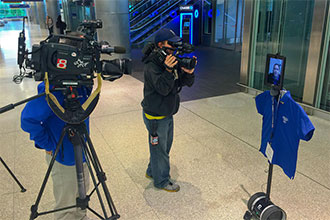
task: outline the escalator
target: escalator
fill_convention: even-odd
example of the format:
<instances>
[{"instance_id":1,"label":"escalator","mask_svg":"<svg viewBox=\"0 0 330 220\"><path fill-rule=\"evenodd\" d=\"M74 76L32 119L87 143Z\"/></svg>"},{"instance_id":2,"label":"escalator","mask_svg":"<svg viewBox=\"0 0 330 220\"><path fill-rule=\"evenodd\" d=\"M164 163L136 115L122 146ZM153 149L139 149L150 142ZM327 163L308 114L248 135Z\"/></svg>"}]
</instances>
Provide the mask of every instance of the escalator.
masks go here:
<instances>
[{"instance_id":1,"label":"escalator","mask_svg":"<svg viewBox=\"0 0 330 220\"><path fill-rule=\"evenodd\" d=\"M159 14L160 10L165 6L167 6L164 4L168 3L168 0L160 0L153 4L149 4L147 4L151 2L152 3L152 1L151 0L146 3L146 4L150 6L145 9L142 9L145 7L141 7L134 11L130 17L130 24L131 28L134 28L140 21L149 16L150 17Z\"/></svg>"},{"instance_id":2,"label":"escalator","mask_svg":"<svg viewBox=\"0 0 330 220\"><path fill-rule=\"evenodd\" d=\"M129 8L130 19L132 19L136 16L141 12L145 10L152 5L153 1L151 0L143 0L145 1L140 1L133 5Z\"/></svg>"},{"instance_id":3,"label":"escalator","mask_svg":"<svg viewBox=\"0 0 330 220\"><path fill-rule=\"evenodd\" d=\"M139 48L143 47L144 43L149 40L154 33L161 28L167 25L179 16L180 12L180 7L188 4L191 5L199 1L197 0L157 0L159 1L152 0L148 0L141 4L133 10L130 11L130 31L131 43L133 48Z\"/></svg>"}]
</instances>

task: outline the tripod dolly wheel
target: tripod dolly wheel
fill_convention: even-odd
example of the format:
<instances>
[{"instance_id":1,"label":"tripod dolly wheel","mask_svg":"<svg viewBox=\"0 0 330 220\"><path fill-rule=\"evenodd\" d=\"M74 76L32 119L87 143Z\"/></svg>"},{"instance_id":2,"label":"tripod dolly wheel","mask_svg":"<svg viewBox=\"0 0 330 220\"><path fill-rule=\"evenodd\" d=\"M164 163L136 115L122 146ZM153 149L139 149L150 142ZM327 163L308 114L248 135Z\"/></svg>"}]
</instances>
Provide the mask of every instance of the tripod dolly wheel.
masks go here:
<instances>
[{"instance_id":1,"label":"tripod dolly wheel","mask_svg":"<svg viewBox=\"0 0 330 220\"><path fill-rule=\"evenodd\" d=\"M253 207L255 202L257 201L255 200L259 200L263 198L266 198L266 194L263 192L258 192L256 193L250 197L250 198L247 205L249 211L252 212L254 207Z\"/></svg>"},{"instance_id":2,"label":"tripod dolly wheel","mask_svg":"<svg viewBox=\"0 0 330 220\"><path fill-rule=\"evenodd\" d=\"M286 214L282 209L277 206L273 205L274 206L270 206L266 207L262 214L261 213L260 220L286 220Z\"/></svg>"},{"instance_id":3,"label":"tripod dolly wheel","mask_svg":"<svg viewBox=\"0 0 330 220\"><path fill-rule=\"evenodd\" d=\"M259 193L254 194L249 200L247 205L248 207L249 212L258 219L261 220L286 220L286 213L280 208L272 203L272 202L269 198L266 193L262 192L257 192ZM251 219L252 216L249 216L247 213L244 217L244 219Z\"/></svg>"}]
</instances>

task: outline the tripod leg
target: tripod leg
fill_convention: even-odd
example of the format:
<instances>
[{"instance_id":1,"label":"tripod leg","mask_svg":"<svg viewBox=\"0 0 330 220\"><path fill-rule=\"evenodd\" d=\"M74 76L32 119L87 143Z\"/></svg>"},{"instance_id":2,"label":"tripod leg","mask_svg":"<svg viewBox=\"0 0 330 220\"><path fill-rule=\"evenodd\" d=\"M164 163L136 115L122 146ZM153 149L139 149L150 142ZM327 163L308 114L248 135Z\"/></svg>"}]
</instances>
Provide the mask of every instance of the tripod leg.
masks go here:
<instances>
[{"instance_id":1,"label":"tripod leg","mask_svg":"<svg viewBox=\"0 0 330 220\"><path fill-rule=\"evenodd\" d=\"M70 141L71 141L74 147L74 151L75 163L77 177L78 189L79 199L80 201L84 201L86 198L86 190L84 178L83 163L83 144L79 136L79 133L76 131L72 129L70 129L69 132ZM84 205L80 208L82 209L86 209L87 203L84 207Z\"/></svg>"},{"instance_id":2,"label":"tripod leg","mask_svg":"<svg viewBox=\"0 0 330 220\"><path fill-rule=\"evenodd\" d=\"M93 158L92 158L90 153L85 142L84 143L84 147L83 149L85 157L86 157L86 161L90 174L92 180L94 185L94 190L90 193L91 196L95 189L96 193L97 191L98 200L99 198L100 203L105 219L107 219L107 213L105 208L104 205L100 192L98 188L98 185L96 181L95 176L92 169L91 164L92 162L93 167L96 167L96 164Z\"/></svg>"},{"instance_id":3,"label":"tripod leg","mask_svg":"<svg viewBox=\"0 0 330 220\"><path fill-rule=\"evenodd\" d=\"M109 191L105 182L106 178L97 156L91 140L88 134L89 133L85 133L85 137L87 141L91 154L96 164L95 164L96 166L94 168L97 175L102 185L104 193L105 193L106 199L108 203L109 208L112 214L112 219L117 219L121 216L117 213L117 211L110 195Z\"/></svg>"},{"instance_id":4,"label":"tripod leg","mask_svg":"<svg viewBox=\"0 0 330 220\"><path fill-rule=\"evenodd\" d=\"M57 155L61 146L63 142L63 140L67 131L67 127L63 128L61 136L56 148L54 155L53 155L48 168L42 184L36 200L35 204L31 206L31 211L30 220L32 220L38 217L38 212L37 212L40 201L45 188L53 166Z\"/></svg>"},{"instance_id":5,"label":"tripod leg","mask_svg":"<svg viewBox=\"0 0 330 220\"><path fill-rule=\"evenodd\" d=\"M6 164L0 156L0 160L5 167L8 171L19 186L21 188L21 192L26 192L26 190L23 186L15 176Z\"/></svg>"}]
</instances>

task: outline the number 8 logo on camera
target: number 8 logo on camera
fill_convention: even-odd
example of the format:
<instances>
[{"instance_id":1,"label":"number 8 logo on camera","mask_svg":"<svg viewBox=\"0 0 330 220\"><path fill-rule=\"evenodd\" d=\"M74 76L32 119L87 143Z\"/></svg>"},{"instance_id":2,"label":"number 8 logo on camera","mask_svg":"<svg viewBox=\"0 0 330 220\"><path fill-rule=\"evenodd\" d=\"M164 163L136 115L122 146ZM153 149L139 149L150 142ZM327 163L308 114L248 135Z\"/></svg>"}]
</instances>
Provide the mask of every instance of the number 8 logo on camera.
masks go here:
<instances>
[{"instance_id":1,"label":"number 8 logo on camera","mask_svg":"<svg viewBox=\"0 0 330 220\"><path fill-rule=\"evenodd\" d=\"M66 69L67 67L67 60L63 59L57 59L57 68L62 69Z\"/></svg>"}]
</instances>

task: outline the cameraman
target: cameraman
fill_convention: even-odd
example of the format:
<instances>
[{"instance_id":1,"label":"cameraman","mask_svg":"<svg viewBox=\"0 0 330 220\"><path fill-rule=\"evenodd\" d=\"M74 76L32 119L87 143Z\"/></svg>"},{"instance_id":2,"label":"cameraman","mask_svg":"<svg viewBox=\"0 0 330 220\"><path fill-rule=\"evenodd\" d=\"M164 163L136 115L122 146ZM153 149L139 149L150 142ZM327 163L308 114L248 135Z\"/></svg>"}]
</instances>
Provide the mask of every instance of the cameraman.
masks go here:
<instances>
[{"instance_id":1,"label":"cameraman","mask_svg":"<svg viewBox=\"0 0 330 220\"><path fill-rule=\"evenodd\" d=\"M21 128L30 134L30 139L34 141L36 147L40 149L44 149L47 163L49 164L54 153L60 138L62 130L66 123L55 115L48 105L45 97L40 97L27 103L21 114ZM55 199L55 209L71 206L76 204L76 199L78 196L78 188L73 146L66 134L55 161L51 174L53 182L53 192ZM79 208L74 208L63 211L54 213L55 220L75 220L88 219L86 215L86 210L82 210ZM80 103L84 103L89 97L92 88L83 87L78 89ZM84 157L84 176L86 191L89 187L89 173ZM63 107L64 97L61 91L57 91L53 93ZM45 84L43 82L38 85L38 94L45 92ZM75 43L69 40L64 43L76 46ZM84 120L89 132L89 119ZM72 33L72 35L77 35L77 33Z\"/></svg>"},{"instance_id":2,"label":"cameraman","mask_svg":"<svg viewBox=\"0 0 330 220\"><path fill-rule=\"evenodd\" d=\"M173 54L175 48L168 43L182 41L171 29L162 29L156 33L155 42L156 48L148 55L143 60L145 64L144 73L144 98L142 102L143 112L143 119L149 134L149 143L150 159L146 173L146 178L153 178L155 187L170 192L176 192L180 190L180 186L170 179L170 168L169 155L173 140L173 115L178 112L180 99L178 94L183 86L192 86L194 82L194 69L187 69L179 66L175 56ZM160 51L166 53L166 58L164 62L160 61Z\"/></svg>"}]
</instances>

